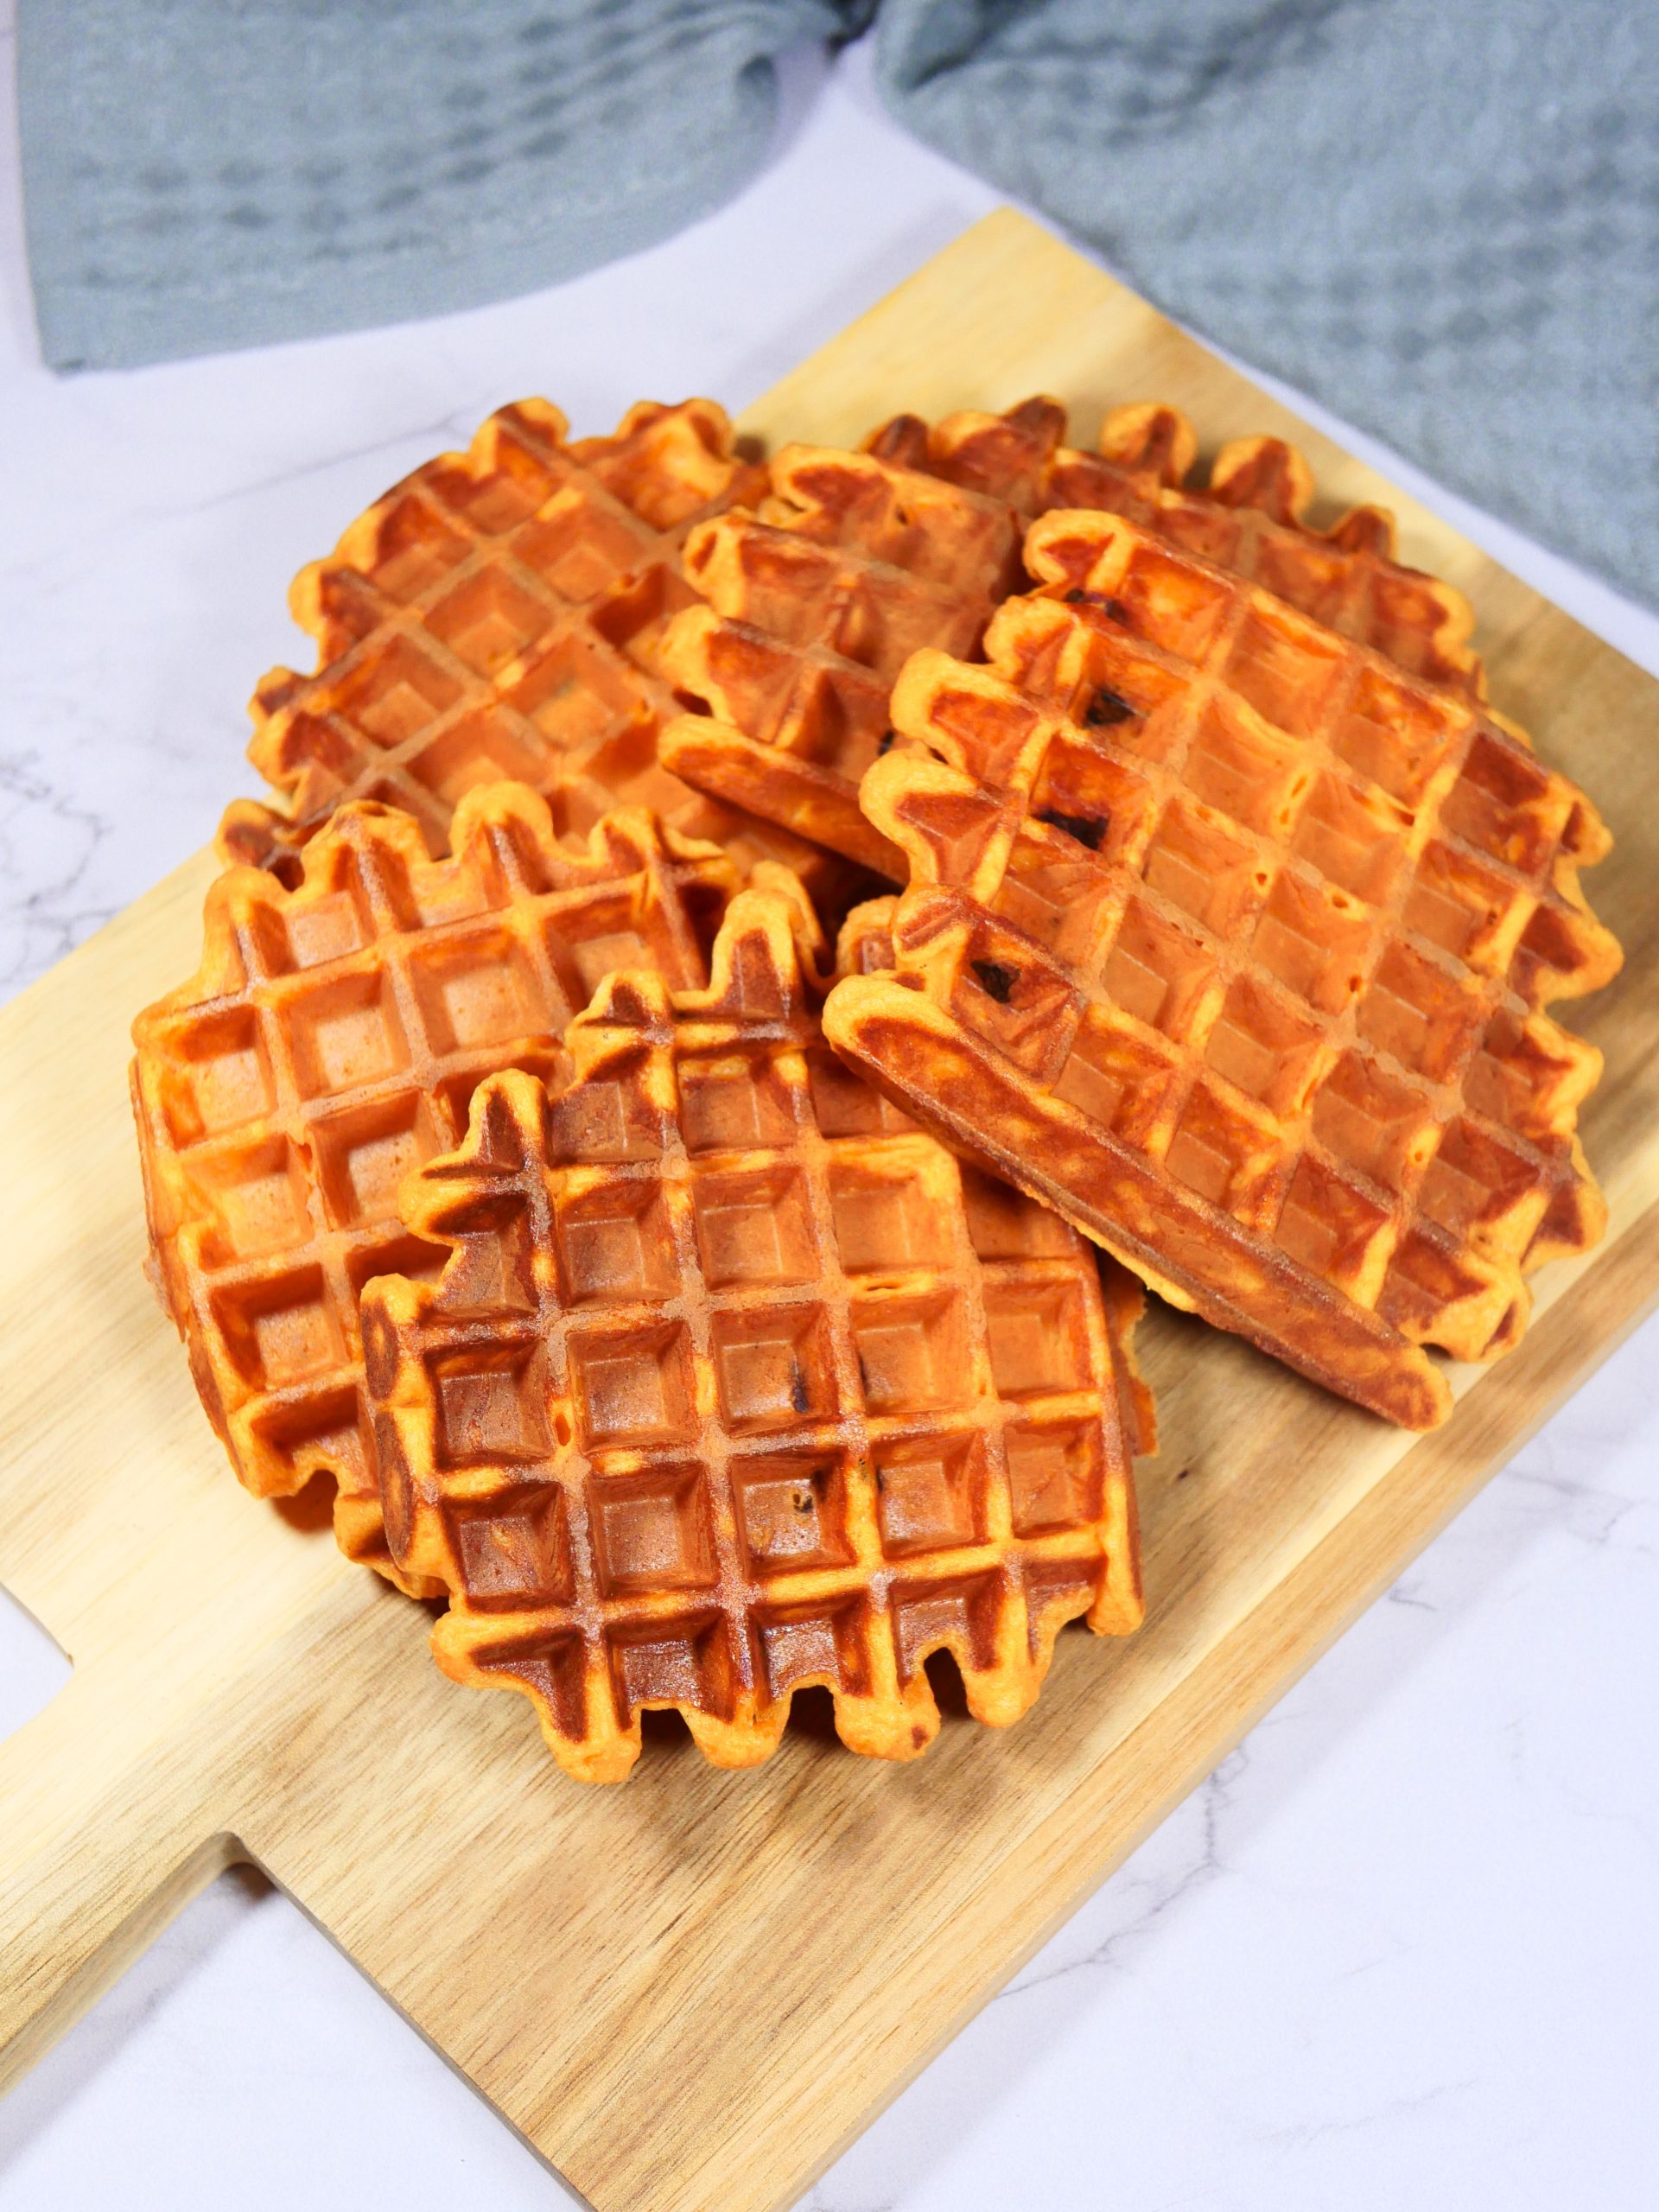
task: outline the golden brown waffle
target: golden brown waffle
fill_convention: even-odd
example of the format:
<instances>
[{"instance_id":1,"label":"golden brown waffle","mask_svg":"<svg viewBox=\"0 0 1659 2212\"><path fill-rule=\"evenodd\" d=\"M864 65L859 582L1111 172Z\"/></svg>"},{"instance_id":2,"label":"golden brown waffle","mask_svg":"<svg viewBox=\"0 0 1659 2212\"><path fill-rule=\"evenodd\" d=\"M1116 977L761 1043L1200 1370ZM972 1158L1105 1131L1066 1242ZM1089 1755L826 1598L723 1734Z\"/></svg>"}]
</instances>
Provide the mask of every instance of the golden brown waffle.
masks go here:
<instances>
[{"instance_id":1,"label":"golden brown waffle","mask_svg":"<svg viewBox=\"0 0 1659 2212\"><path fill-rule=\"evenodd\" d=\"M1001 416L966 410L931 427L914 416L899 416L872 436L874 448L991 499L1006 499L1027 519L1054 509L1096 509L1116 513L1262 587L1326 626L1380 652L1407 671L1471 698L1484 696L1484 669L1470 645L1473 611L1456 588L1398 562L1394 516L1375 505L1354 507L1321 531L1305 520L1315 491L1312 470L1294 446L1267 435L1236 439L1221 448L1204 487L1192 480L1198 440L1190 422L1174 408L1146 402L1109 410L1094 454L1065 446L1065 411L1054 401L1038 397Z\"/></svg>"},{"instance_id":2,"label":"golden brown waffle","mask_svg":"<svg viewBox=\"0 0 1659 2212\"><path fill-rule=\"evenodd\" d=\"M556 842L545 802L525 788L499 784L463 798L454 817L453 856L431 861L411 817L365 803L346 809L303 850L301 882L290 891L263 870L232 868L210 892L199 973L137 1020L133 1091L157 1286L187 1344L198 1390L243 1482L257 1495L292 1495L321 1471L336 1479L335 1530L346 1552L390 1573L362 1408L358 1296L365 1280L386 1268L417 1272L440 1258L398 1228L395 1197L406 1173L461 1136L476 1082L505 1066L550 1068L557 1040L601 978L616 966L653 967L680 986L703 980L708 947L738 877L728 860L633 810L613 814L574 851Z\"/></svg>"},{"instance_id":3,"label":"golden brown waffle","mask_svg":"<svg viewBox=\"0 0 1659 2212\"><path fill-rule=\"evenodd\" d=\"M664 625L696 596L680 573L686 531L732 501L760 497L765 473L737 458L725 412L708 400L635 406L613 436L566 442L564 417L543 400L506 406L484 423L467 454L444 454L404 479L349 528L333 555L302 571L289 595L296 618L318 645L314 674L276 669L257 688L250 759L283 799L283 811L246 799L232 804L220 827L223 854L297 880L298 851L338 805L356 798L396 804L418 820L433 855L447 850L452 810L465 792L486 782L518 779L550 797L560 831L584 831L618 804L648 805L681 833L721 842L744 867L765 856L817 868L832 906L838 888L811 849L690 789L658 762L657 732L674 704L657 666Z\"/></svg>"},{"instance_id":4,"label":"golden brown waffle","mask_svg":"<svg viewBox=\"0 0 1659 2212\"><path fill-rule=\"evenodd\" d=\"M1395 1421L1425 1427L1447 1410L1447 1387L1421 1345L1474 1358L1514 1344L1529 1310L1522 1268L1595 1242L1605 1215L1575 1137L1577 1108L1599 1076L1600 1055L1538 1011L1550 999L1596 988L1618 969L1619 948L1585 906L1577 876L1610 842L1590 803L1495 715L1403 674L1255 587L1118 518L1060 512L1033 525L1027 557L1048 593L1006 604L988 633L988 668L918 655L894 692L895 727L941 757L895 752L868 773L863 802L912 867L893 931L898 976L841 982L824 1012L830 1040L931 1127L1053 1205L1166 1294Z\"/></svg>"},{"instance_id":5,"label":"golden brown waffle","mask_svg":"<svg viewBox=\"0 0 1659 2212\"><path fill-rule=\"evenodd\" d=\"M404 1224L421 1243L454 1248L438 1281L380 1280L363 1301L368 1373L392 1547L412 1576L446 1585L454 1602L433 1635L439 1662L458 1681L527 1694L560 1765L588 1781L621 1779L639 1755L642 1709L677 1708L715 1764L754 1764L775 1749L797 1688L828 1686L842 1739L861 1753L912 1758L939 1726L924 1660L950 1650L979 1719L1009 1723L1037 1696L1060 1624L1081 1614L1100 1632L1126 1632L1141 1619L1130 1455L1142 1401L1128 1359L1140 1287L1096 1256L1057 1217L976 1174L906 1122L827 1052L797 952L805 909L780 872L728 909L706 991L673 993L650 975L613 976L566 1036L572 1071L555 1088L510 1073L480 1088L465 1144L405 1185Z\"/></svg>"},{"instance_id":6,"label":"golden brown waffle","mask_svg":"<svg viewBox=\"0 0 1659 2212\"><path fill-rule=\"evenodd\" d=\"M929 645L964 655L975 652L989 613L1019 580L1017 518L1005 499L987 499L871 453L791 446L772 464L772 493L754 515L733 512L697 526L687 538L684 570L707 603L688 606L666 629L661 666L678 691L706 710L668 724L662 736L663 758L687 779L880 874L897 875L899 857L873 830L857 806L858 779L890 736L887 709L893 682L912 652Z\"/></svg>"},{"instance_id":7,"label":"golden brown waffle","mask_svg":"<svg viewBox=\"0 0 1659 2212\"><path fill-rule=\"evenodd\" d=\"M1020 582L1014 537L1024 520L1054 508L1094 508L1122 514L1270 589L1287 602L1427 679L1479 697L1483 670L1467 644L1473 617L1461 594L1395 561L1393 518L1378 507L1356 508L1323 532L1301 519L1313 495L1312 474L1295 448L1268 437L1239 440L1222 449L1205 491L1189 486L1197 441L1187 420L1168 406L1123 406L1107 416L1097 454L1065 447L1065 410L1039 397L1001 414L960 413L931 428L912 415L892 418L856 454L791 447L772 467L773 494L754 517L737 512L699 525L687 539L685 570L706 601L678 613L663 639L662 666L678 690L704 709L664 729L662 755L686 780L892 878L902 874L903 859L859 809L856 786L869 762L893 741L887 702L908 652L927 646L972 657L993 607ZM930 475L957 489L954 501L927 483Z\"/></svg>"}]
</instances>

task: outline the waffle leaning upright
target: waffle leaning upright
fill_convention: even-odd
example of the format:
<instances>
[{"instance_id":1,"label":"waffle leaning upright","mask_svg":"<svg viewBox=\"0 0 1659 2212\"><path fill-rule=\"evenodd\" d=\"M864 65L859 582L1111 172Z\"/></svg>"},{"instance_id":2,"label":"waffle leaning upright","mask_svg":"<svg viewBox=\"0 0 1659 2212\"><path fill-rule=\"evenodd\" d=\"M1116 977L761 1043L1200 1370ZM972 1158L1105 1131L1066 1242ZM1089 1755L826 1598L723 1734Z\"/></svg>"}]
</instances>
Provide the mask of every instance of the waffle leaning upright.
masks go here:
<instances>
[{"instance_id":1,"label":"waffle leaning upright","mask_svg":"<svg viewBox=\"0 0 1659 2212\"><path fill-rule=\"evenodd\" d=\"M843 982L825 1008L830 1040L927 1125L1059 1209L1166 1295L1396 1421L1427 1427L1449 1410L1449 1389L1422 1346L1473 1359L1508 1348L1525 1327L1531 1268L1594 1243L1606 1217L1575 1132L1601 1058L1541 1010L1611 977L1620 948L1586 906L1578 875L1610 842L1589 800L1536 759L1522 734L1473 701L1421 682L1214 565L1109 515L1054 512L1032 525L1026 557L1046 591L1005 605L988 632L988 667L919 654L895 690L894 724L918 748L878 760L863 780L864 805L912 867L893 930L898 976Z\"/></svg>"}]
</instances>

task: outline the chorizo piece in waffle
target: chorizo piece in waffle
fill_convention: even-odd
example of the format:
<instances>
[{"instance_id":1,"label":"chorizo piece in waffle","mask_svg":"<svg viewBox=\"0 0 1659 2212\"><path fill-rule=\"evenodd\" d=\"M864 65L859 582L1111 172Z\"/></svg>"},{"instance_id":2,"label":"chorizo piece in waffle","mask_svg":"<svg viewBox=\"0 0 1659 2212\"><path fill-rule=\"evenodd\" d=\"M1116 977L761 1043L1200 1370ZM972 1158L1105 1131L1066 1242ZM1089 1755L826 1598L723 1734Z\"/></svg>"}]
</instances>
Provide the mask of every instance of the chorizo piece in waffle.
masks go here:
<instances>
[{"instance_id":1,"label":"chorizo piece in waffle","mask_svg":"<svg viewBox=\"0 0 1659 2212\"><path fill-rule=\"evenodd\" d=\"M136 1021L133 1089L156 1280L186 1344L200 1395L244 1484L258 1496L290 1496L321 1471L336 1480L335 1530L345 1552L391 1574L361 1399L358 1298L365 1280L387 1268L416 1272L441 1256L399 1229L396 1192L411 1167L459 1140L476 1082L507 1066L548 1068L568 1023L613 967L655 968L678 986L703 981L709 945L738 878L729 860L632 809L607 817L579 850L556 841L545 802L524 787L495 785L461 801L449 857L431 861L412 817L364 802L342 810L301 855L302 878L291 891L265 870L232 868L209 893L200 971Z\"/></svg>"},{"instance_id":2,"label":"chorizo piece in waffle","mask_svg":"<svg viewBox=\"0 0 1659 2212\"><path fill-rule=\"evenodd\" d=\"M613 975L567 1034L570 1072L553 1086L510 1073L480 1088L465 1143L405 1185L404 1221L420 1243L452 1248L438 1280L380 1279L363 1302L368 1378L392 1546L410 1574L452 1592L433 1645L455 1680L527 1694L559 1764L580 1779L620 1780L639 1756L643 1708L677 1708L712 1762L747 1766L775 1749L798 1688L827 1685L842 1738L858 1752L906 1760L925 1750L940 1722L923 1662L936 1649L953 1652L979 1719L1010 1723L1036 1698L1061 1624L1082 1614L1098 1632L1128 1632L1141 1618L1130 1457L1147 1406L1128 1359L1141 1289L1045 1209L960 1166L827 1052L798 957L805 908L779 870L729 907L705 991L673 991L649 975Z\"/></svg>"},{"instance_id":3,"label":"chorizo piece in waffle","mask_svg":"<svg viewBox=\"0 0 1659 2212\"><path fill-rule=\"evenodd\" d=\"M896 687L895 726L940 757L895 752L868 773L863 802L912 864L893 933L898 975L839 983L824 1012L830 1041L926 1124L1053 1205L1167 1295L1395 1421L1427 1427L1448 1410L1447 1386L1421 1346L1475 1359L1514 1344L1528 1315L1527 1268L1595 1242L1606 1215L1576 1140L1577 1108L1599 1077L1600 1056L1541 1010L1611 977L1620 950L1585 905L1578 874L1609 842L1590 802L1494 715L1412 678L1254 587L1119 518L1060 512L1033 525L1027 557L1049 593L1007 603L990 628L987 668L918 655Z\"/></svg>"},{"instance_id":4,"label":"chorizo piece in waffle","mask_svg":"<svg viewBox=\"0 0 1659 2212\"><path fill-rule=\"evenodd\" d=\"M1039 397L1001 414L962 413L931 428L915 416L893 417L856 454L791 447L772 464L772 494L753 516L732 512L701 524L688 537L685 569L706 601L677 615L664 634L663 667L678 690L705 709L665 728L663 754L686 779L890 877L902 874L902 858L859 809L856 786L867 766L894 738L887 702L908 651L929 645L970 658L994 607L1021 582L1010 550L1021 522L1053 508L1096 508L1130 518L1247 578L1412 672L1471 696L1480 696L1484 674L1467 643L1472 613L1455 589L1395 561L1393 519L1381 508L1356 508L1324 532L1302 521L1313 491L1310 472L1295 448L1268 437L1235 441L1217 457L1206 490L1189 486L1197 442L1188 422L1171 407L1136 404L1108 414L1096 454L1066 447L1065 409ZM955 500L926 482L931 475L956 488Z\"/></svg>"},{"instance_id":5,"label":"chorizo piece in waffle","mask_svg":"<svg viewBox=\"0 0 1659 2212\"><path fill-rule=\"evenodd\" d=\"M899 855L874 832L857 804L858 779L891 737L887 706L893 681L912 652L930 645L965 656L975 652L991 611L1019 582L1019 520L1007 500L986 499L874 454L791 445L771 466L772 493L755 513L731 512L699 525L687 537L684 569L703 600L678 613L664 635L661 665L678 691L706 710L671 722L663 732L663 758L687 779L889 878L900 874Z\"/></svg>"},{"instance_id":6,"label":"chorizo piece in waffle","mask_svg":"<svg viewBox=\"0 0 1659 2212\"><path fill-rule=\"evenodd\" d=\"M734 499L759 498L765 472L737 458L725 412L709 400L635 406L613 435L567 442L564 418L545 401L529 400L502 409L484 423L466 454L442 454L400 481L350 527L332 555L302 571L289 596L296 620L316 640L318 665L310 675L277 668L257 687L250 757L283 803L234 802L220 825L222 853L297 880L299 850L338 805L357 798L392 804L416 817L434 855L447 850L453 809L468 789L506 778L525 782L550 798L559 830L584 831L618 804L647 805L683 834L715 839L746 865L764 855L823 868L810 848L692 791L660 765L657 734L673 702L657 666L663 626L696 596L680 572L686 531Z\"/></svg>"},{"instance_id":7,"label":"chorizo piece in waffle","mask_svg":"<svg viewBox=\"0 0 1659 2212\"><path fill-rule=\"evenodd\" d=\"M1220 448L1204 486L1193 480L1198 441L1188 418L1167 405L1141 402L1107 411L1096 453L1065 445L1066 416L1057 402L1039 397L1000 415L965 410L930 427L915 416L899 416L872 436L873 447L990 498L1006 499L1027 520L1053 509L1093 509L1116 513L1269 590L1284 601L1429 682L1475 699L1484 697L1484 667L1470 645L1473 611L1457 588L1396 559L1395 519L1386 508L1357 505L1321 530L1306 521L1315 488L1312 471L1298 449L1281 439L1259 435L1233 440Z\"/></svg>"}]
</instances>

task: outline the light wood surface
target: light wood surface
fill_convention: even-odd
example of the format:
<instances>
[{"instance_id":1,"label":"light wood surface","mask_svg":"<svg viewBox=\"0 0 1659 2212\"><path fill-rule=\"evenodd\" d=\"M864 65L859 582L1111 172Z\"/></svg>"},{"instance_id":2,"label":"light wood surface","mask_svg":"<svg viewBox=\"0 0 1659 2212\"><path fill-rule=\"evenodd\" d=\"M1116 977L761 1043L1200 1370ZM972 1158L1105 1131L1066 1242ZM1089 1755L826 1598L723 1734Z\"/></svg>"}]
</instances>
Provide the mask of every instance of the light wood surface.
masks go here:
<instances>
[{"instance_id":1,"label":"light wood surface","mask_svg":"<svg viewBox=\"0 0 1659 2212\"><path fill-rule=\"evenodd\" d=\"M454 1688L426 1656L427 1614L335 1555L322 1511L259 1505L239 1492L193 1398L181 1352L140 1274L143 1230L124 1082L130 1014L195 966L207 857L188 863L0 1014L0 1154L9 1164L8 1261L0 1293L0 1578L73 1658L70 1685L0 1751L0 2082L28 2065L199 1885L234 1859L259 1863L601 2212L764 2212L785 2206L1229 1747L1659 1297L1659 686L1043 232L1005 212L979 226L751 410L743 427L766 438L853 439L890 411L1004 404L1041 387L1070 402L1085 436L1107 403L1156 396L1189 410L1208 448L1244 431L1285 431L1306 451L1331 507L1380 498L1401 512L1406 556L1457 581L1474 601L1496 697L1598 799L1620 841L1590 893L1629 950L1619 983L1564 1016L1607 1052L1607 1077L1585 1118L1586 1143L1611 1201L1612 1231L1598 1254L1539 1278L1540 1313L1520 1351L1486 1373L1461 1375L1454 1419L1426 1440L1392 1433L1222 1337L1159 1311L1142 1339L1162 1414L1164 1451L1141 1471L1149 1622L1122 1645L1067 1631L1035 1712L1001 1734L955 1717L925 1760L901 1769L854 1759L806 1713L770 1766L743 1774L709 1770L674 1723L654 1727L632 1782L596 1791L560 1777L521 1701Z\"/></svg>"}]
</instances>

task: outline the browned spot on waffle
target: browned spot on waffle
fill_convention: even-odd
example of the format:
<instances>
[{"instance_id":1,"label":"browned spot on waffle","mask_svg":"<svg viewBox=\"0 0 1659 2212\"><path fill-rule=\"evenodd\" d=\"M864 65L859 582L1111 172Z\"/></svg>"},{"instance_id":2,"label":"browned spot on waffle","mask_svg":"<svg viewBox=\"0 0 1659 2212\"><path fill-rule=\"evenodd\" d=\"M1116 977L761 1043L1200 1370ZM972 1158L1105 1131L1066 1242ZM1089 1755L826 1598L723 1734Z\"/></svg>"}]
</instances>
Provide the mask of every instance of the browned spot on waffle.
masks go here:
<instances>
[{"instance_id":1,"label":"browned spot on waffle","mask_svg":"<svg viewBox=\"0 0 1659 2212\"><path fill-rule=\"evenodd\" d=\"M901 1759L925 1749L939 1724L923 1663L937 1649L953 1653L977 1718L1006 1724L1035 1698L1064 1620L1122 1633L1141 1618L1129 1452L1144 1411L1127 1359L1139 1299L1114 1268L1104 1297L1091 1250L1057 1217L964 1168L827 1052L798 955L807 913L799 889L777 879L734 901L715 947L709 988L676 991L646 974L613 976L566 1035L572 1071L551 1085L512 1073L480 1088L464 1144L405 1185L405 1230L450 1252L441 1277L378 1281L363 1305L372 1396L394 1546L408 1573L453 1593L434 1647L457 1680L528 1694L560 1764L586 1780L620 1779L639 1757L642 1709L676 1707L716 1764L753 1764L775 1748L796 1688L827 1685L842 1738L857 1751ZM849 925L843 968L885 957L887 914L873 912Z\"/></svg>"}]
</instances>

